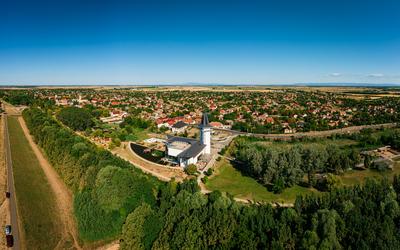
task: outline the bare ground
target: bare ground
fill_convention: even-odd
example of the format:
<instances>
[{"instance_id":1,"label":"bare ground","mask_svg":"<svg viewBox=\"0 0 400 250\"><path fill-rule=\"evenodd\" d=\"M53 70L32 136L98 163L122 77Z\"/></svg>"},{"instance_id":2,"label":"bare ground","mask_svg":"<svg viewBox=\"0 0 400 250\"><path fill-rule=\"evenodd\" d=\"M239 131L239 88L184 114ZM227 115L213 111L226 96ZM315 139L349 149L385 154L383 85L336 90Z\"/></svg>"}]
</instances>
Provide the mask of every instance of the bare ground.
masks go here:
<instances>
[{"instance_id":1,"label":"bare ground","mask_svg":"<svg viewBox=\"0 0 400 250\"><path fill-rule=\"evenodd\" d=\"M73 216L73 202L71 193L56 172L49 163L42 153L39 148L34 142L24 121L22 117L19 117L18 119L23 131L41 166L47 178L49 183L55 194L57 204L60 217L63 224L63 240L58 244L57 249L66 249L68 242L72 241L73 247L71 248L81 249L79 243L77 229L75 219Z\"/></svg>"}]
</instances>

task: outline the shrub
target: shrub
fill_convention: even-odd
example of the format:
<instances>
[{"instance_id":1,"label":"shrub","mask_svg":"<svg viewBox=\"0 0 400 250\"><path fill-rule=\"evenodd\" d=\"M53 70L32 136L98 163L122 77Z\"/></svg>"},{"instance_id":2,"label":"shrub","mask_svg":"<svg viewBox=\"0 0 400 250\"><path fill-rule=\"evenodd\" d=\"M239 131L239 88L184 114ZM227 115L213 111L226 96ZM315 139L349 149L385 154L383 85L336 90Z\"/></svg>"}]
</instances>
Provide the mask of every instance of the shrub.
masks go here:
<instances>
[{"instance_id":1,"label":"shrub","mask_svg":"<svg viewBox=\"0 0 400 250\"><path fill-rule=\"evenodd\" d=\"M197 172L197 166L193 164L191 164L185 168L185 173L189 175L195 175Z\"/></svg>"},{"instance_id":2,"label":"shrub","mask_svg":"<svg viewBox=\"0 0 400 250\"><path fill-rule=\"evenodd\" d=\"M205 175L210 176L212 175L214 170L211 168L209 168L205 173Z\"/></svg>"}]
</instances>

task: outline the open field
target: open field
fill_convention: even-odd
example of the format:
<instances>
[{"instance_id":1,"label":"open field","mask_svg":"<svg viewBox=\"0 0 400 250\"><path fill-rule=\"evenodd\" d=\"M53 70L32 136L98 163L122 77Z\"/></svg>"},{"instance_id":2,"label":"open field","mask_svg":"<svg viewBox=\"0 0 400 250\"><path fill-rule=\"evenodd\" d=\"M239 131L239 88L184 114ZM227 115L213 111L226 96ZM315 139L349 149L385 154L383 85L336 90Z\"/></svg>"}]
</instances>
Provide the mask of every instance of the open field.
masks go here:
<instances>
[{"instance_id":1,"label":"open field","mask_svg":"<svg viewBox=\"0 0 400 250\"><path fill-rule=\"evenodd\" d=\"M258 201L286 203L293 203L298 195L304 195L319 191L313 189L302 187L297 185L286 189L280 194L275 194L267 190L268 189L252 178L242 175L239 170L235 169L227 160L224 159L216 164L216 173L211 177L206 185L207 189L212 190L218 190L229 193L238 198Z\"/></svg>"},{"instance_id":2,"label":"open field","mask_svg":"<svg viewBox=\"0 0 400 250\"><path fill-rule=\"evenodd\" d=\"M19 213L22 224L21 232L25 237L25 247L29 246L29 249L44 249L67 248L67 245L57 246L61 239L61 232L60 219L56 211L55 197L40 166L38 161L23 132L16 117L9 117L9 127L10 141L13 165L17 200Z\"/></svg>"},{"instance_id":3,"label":"open field","mask_svg":"<svg viewBox=\"0 0 400 250\"><path fill-rule=\"evenodd\" d=\"M259 201L268 202L293 203L298 195L305 195L313 193L321 193L318 190L310 188L303 187L296 185L290 188L285 189L281 194L275 194L267 190L268 189L252 178L244 175L238 170L233 167L227 160L221 160L215 167L216 172L209 180L205 187L210 190L218 190L232 194L236 198ZM391 171L379 172L371 169L363 170L354 170L346 172L343 176L338 176L344 186L348 186L361 184L368 178L387 178L391 180L395 174L400 175L400 162L397 162L393 170Z\"/></svg>"},{"instance_id":4,"label":"open field","mask_svg":"<svg viewBox=\"0 0 400 250\"><path fill-rule=\"evenodd\" d=\"M400 162L396 162L396 163L392 171L388 170L389 171L380 172L373 170L369 169L365 170L354 170L346 172L347 173L342 176L338 176L341 180L343 185L347 185L347 186L351 185L362 184L366 179L367 178L387 178L391 181L394 175L399 175L400 173Z\"/></svg>"}]
</instances>

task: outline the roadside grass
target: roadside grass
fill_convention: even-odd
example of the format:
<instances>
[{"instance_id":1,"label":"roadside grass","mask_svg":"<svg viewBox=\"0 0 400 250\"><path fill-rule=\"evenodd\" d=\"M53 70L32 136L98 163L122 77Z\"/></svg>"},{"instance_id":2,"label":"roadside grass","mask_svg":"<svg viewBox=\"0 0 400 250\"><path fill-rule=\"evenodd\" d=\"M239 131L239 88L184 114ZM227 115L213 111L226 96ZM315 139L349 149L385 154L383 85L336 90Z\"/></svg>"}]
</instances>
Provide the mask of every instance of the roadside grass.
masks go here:
<instances>
[{"instance_id":1,"label":"roadside grass","mask_svg":"<svg viewBox=\"0 0 400 250\"><path fill-rule=\"evenodd\" d=\"M55 197L34 153L28 142L16 117L9 117L8 122L13 168L19 218L22 226L21 231L25 239L25 249L54 249L61 239L61 222L56 211Z\"/></svg>"},{"instance_id":2,"label":"roadside grass","mask_svg":"<svg viewBox=\"0 0 400 250\"><path fill-rule=\"evenodd\" d=\"M247 176L242 175L240 171L234 168L225 158L216 164L216 173L210 178L206 184L207 189L212 190L218 190L229 193L235 197L243 199L258 201L269 202L293 203L298 195L305 195L319 192L315 189L303 187L296 185L290 188L285 189L282 193L278 194L271 192L264 186L252 178Z\"/></svg>"}]
</instances>

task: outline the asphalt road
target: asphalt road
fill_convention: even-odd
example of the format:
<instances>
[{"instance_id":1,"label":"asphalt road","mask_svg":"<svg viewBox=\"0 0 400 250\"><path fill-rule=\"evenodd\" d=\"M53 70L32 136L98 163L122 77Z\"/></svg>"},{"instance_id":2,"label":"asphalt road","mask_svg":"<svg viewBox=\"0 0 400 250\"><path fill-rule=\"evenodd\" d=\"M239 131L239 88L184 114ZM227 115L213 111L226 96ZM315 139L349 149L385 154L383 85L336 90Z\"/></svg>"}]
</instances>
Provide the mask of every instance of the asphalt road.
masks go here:
<instances>
[{"instance_id":1,"label":"asphalt road","mask_svg":"<svg viewBox=\"0 0 400 250\"><path fill-rule=\"evenodd\" d=\"M8 126L7 115L3 115L4 123L5 127L4 130L4 136L5 156L7 168L7 175L8 191L10 192L9 205L10 213L10 217L12 229L12 233L14 240L14 245L12 249L19 250L20 248L19 233L19 229L17 209L15 193L13 173L11 153L9 138L8 130Z\"/></svg>"},{"instance_id":2,"label":"asphalt road","mask_svg":"<svg viewBox=\"0 0 400 250\"><path fill-rule=\"evenodd\" d=\"M292 138L313 137L326 137L335 134L344 134L357 132L363 129L369 128L374 129L383 127L387 128L396 127L398 123L387 123L383 124L366 125L346 127L341 129L337 129L320 131L303 132L299 133L287 134L261 134L245 132L242 132L234 130L217 128L212 128L215 130L227 132L237 135L244 135L257 137L261 138L272 139L291 140Z\"/></svg>"}]
</instances>

